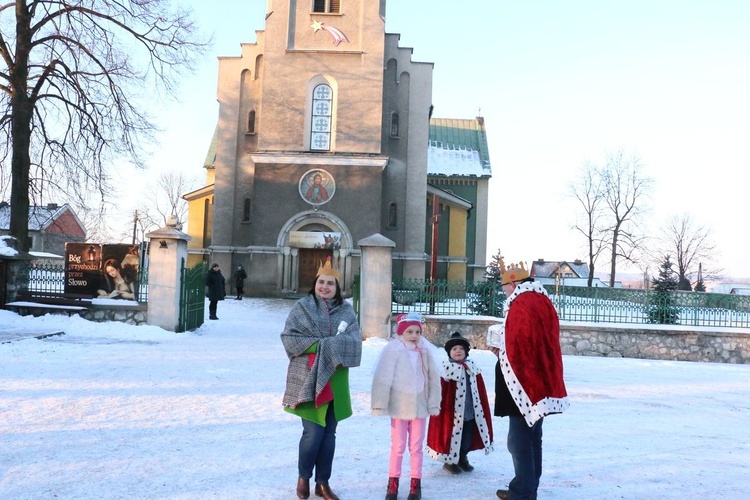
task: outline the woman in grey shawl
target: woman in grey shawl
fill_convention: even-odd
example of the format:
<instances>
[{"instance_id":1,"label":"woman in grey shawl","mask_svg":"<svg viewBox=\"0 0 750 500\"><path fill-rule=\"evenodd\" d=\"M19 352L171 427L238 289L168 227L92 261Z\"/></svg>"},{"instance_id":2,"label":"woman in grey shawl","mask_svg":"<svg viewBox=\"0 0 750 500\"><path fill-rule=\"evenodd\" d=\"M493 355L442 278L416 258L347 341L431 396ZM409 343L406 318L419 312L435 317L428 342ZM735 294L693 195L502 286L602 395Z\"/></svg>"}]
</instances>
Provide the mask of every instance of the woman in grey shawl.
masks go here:
<instances>
[{"instance_id":1,"label":"woman in grey shawl","mask_svg":"<svg viewBox=\"0 0 750 500\"><path fill-rule=\"evenodd\" d=\"M315 494L327 500L339 500L329 485L335 448L335 433L338 422L352 415L351 400L349 390L348 369L360 365L362 344L361 334L353 308L343 300L339 283L339 271L332 268L330 258L319 268L314 285L308 296L298 301L288 316L281 339L290 361L288 369L283 405L285 410L301 417L303 431L299 446L297 496L301 499L310 498L310 479L315 471Z\"/></svg>"}]
</instances>

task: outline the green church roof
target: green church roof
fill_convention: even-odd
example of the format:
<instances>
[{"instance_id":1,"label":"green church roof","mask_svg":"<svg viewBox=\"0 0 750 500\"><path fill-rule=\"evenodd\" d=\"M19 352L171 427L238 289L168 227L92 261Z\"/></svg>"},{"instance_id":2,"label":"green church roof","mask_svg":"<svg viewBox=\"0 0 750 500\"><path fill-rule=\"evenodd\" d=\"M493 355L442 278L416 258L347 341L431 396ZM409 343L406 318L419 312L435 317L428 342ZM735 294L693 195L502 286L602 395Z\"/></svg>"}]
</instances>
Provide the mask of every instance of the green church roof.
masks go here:
<instances>
[{"instance_id":1,"label":"green church roof","mask_svg":"<svg viewBox=\"0 0 750 500\"><path fill-rule=\"evenodd\" d=\"M434 118L430 119L429 130L428 175L491 177L491 169L484 120L481 116L474 119L452 119Z\"/></svg>"}]
</instances>

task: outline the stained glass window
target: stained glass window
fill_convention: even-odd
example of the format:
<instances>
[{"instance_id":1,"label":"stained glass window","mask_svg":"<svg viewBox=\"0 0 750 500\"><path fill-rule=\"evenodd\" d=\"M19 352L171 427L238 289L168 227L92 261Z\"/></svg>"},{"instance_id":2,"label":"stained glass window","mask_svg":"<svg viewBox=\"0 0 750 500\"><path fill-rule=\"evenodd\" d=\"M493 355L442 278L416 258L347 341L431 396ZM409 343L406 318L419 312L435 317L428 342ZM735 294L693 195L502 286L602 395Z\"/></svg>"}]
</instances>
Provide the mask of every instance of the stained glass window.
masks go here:
<instances>
[{"instance_id":1,"label":"stained glass window","mask_svg":"<svg viewBox=\"0 0 750 500\"><path fill-rule=\"evenodd\" d=\"M326 151L331 149L330 148L332 113L332 90L330 86L326 84L321 84L316 86L313 92L312 111L311 134L310 149Z\"/></svg>"}]
</instances>

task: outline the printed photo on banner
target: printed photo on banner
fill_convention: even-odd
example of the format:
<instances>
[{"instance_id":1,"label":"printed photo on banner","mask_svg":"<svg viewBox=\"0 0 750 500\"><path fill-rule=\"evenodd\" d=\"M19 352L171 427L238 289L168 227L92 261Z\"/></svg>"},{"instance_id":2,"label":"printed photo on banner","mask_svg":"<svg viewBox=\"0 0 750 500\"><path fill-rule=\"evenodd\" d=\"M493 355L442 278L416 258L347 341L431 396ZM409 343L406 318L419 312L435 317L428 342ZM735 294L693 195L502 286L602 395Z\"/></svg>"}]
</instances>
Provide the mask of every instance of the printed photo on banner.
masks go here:
<instances>
[{"instance_id":1,"label":"printed photo on banner","mask_svg":"<svg viewBox=\"0 0 750 500\"><path fill-rule=\"evenodd\" d=\"M97 290L97 296L101 298L137 300L139 260L139 245L115 244L102 246L102 263L101 267L102 277L101 285Z\"/></svg>"}]
</instances>

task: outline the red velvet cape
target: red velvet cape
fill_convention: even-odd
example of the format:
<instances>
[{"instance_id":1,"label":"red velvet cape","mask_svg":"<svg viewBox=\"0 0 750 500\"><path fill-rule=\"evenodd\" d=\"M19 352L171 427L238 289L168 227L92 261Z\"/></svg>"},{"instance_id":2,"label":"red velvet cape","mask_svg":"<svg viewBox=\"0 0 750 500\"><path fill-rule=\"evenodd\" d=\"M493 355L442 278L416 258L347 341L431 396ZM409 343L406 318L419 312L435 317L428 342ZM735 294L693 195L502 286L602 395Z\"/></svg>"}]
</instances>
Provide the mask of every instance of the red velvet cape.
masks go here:
<instances>
[{"instance_id":1,"label":"red velvet cape","mask_svg":"<svg viewBox=\"0 0 750 500\"><path fill-rule=\"evenodd\" d=\"M440 413L436 416L430 416L427 439L427 452L434 459L448 463L457 463L459 459L458 452L460 445L460 435L463 423L461 418L461 429L457 429L458 443L454 443L452 452L451 447L451 439L454 434L456 399L457 381L441 379L442 395ZM489 443L484 443L476 422L480 417L475 409L475 418L470 424L475 426L470 451L486 449L487 454L492 448L493 436L491 413L489 406L484 382L480 372L476 377L476 386L481 407L484 414L484 421L489 433ZM477 407L476 401L474 401L475 408Z\"/></svg>"},{"instance_id":2,"label":"red velvet cape","mask_svg":"<svg viewBox=\"0 0 750 500\"><path fill-rule=\"evenodd\" d=\"M552 303L540 285L533 283L521 283L514 293L509 297L503 330L504 348L500 348L499 359L506 384L515 402L529 426L548 414L562 412L569 406L563 375L563 365L559 337L559 319Z\"/></svg>"}]
</instances>

